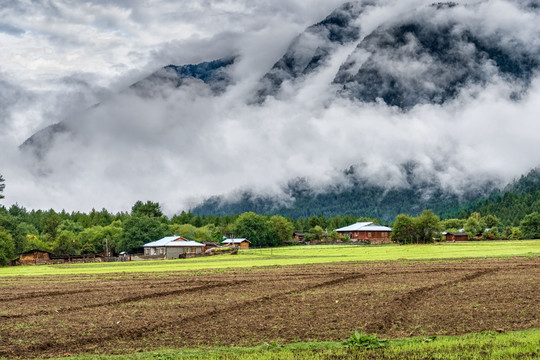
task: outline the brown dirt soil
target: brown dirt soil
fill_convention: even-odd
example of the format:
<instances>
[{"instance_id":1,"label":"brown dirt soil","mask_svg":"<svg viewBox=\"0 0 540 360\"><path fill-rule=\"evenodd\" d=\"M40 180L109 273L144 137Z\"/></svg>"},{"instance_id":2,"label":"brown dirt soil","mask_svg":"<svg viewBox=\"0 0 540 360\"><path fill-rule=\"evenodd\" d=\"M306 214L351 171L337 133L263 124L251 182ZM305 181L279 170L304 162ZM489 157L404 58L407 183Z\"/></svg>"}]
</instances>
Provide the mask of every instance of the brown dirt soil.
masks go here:
<instances>
[{"instance_id":1,"label":"brown dirt soil","mask_svg":"<svg viewBox=\"0 0 540 360\"><path fill-rule=\"evenodd\" d=\"M25 278L0 278L0 357L19 358L64 356L85 352L106 354L134 352L165 347L209 345L254 345L275 341L280 343L316 340L340 340L348 337L355 329L385 337L394 337L460 334L485 330L513 330L540 327L540 258L513 258L507 259L349 263L308 265L198 272L175 272L154 274L45 276Z\"/></svg>"}]
</instances>

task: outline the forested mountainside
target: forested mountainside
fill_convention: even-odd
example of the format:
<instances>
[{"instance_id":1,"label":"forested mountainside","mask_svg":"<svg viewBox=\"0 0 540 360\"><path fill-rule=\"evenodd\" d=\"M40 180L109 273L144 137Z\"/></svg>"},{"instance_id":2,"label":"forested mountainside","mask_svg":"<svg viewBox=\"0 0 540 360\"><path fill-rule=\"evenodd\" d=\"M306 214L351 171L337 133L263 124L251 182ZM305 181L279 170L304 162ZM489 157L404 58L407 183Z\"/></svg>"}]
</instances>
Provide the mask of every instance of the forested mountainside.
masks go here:
<instances>
[{"instance_id":1,"label":"forested mountainside","mask_svg":"<svg viewBox=\"0 0 540 360\"><path fill-rule=\"evenodd\" d=\"M406 182L402 187L392 188L376 185L364 178L358 177L353 167L344 173L349 182L343 185L335 185L324 188L315 188L305 179L296 179L289 182L282 191L289 196L285 199L268 196L262 196L250 191L243 191L230 198L215 196L208 199L192 209L191 212L198 215L216 215L237 214L248 211L252 211L261 214L278 214L295 218L315 216L331 216L348 214L358 216L379 218L388 222L393 220L396 215L403 213L411 215L418 215L425 209L431 209L440 214L445 214L450 209L458 209L460 205L485 196L496 190L496 184L489 181L475 187L470 187L467 192L459 194L453 191L445 190L435 176L428 179L416 175L414 164L409 163L402 166L402 170L405 174Z\"/></svg>"},{"instance_id":2,"label":"forested mountainside","mask_svg":"<svg viewBox=\"0 0 540 360\"><path fill-rule=\"evenodd\" d=\"M495 117L506 130L516 126L510 119L520 118L520 126L534 127L540 53L538 22L539 11L534 1L502 0L498 6L483 0L470 3L439 2L431 4L366 1L348 1L298 34L291 42L261 53L268 61L257 59L239 43L227 48L218 60L182 65L154 64L158 71L104 102L32 135L20 148L38 156L31 168L36 177L66 178L83 183L99 174L99 184L122 178L130 196L141 188L167 189L160 194L162 200L174 192L178 210L193 203L193 197L207 199L192 209L195 214L229 214L249 211L283 214L294 218L313 215L357 214L391 220L399 213L416 214L429 207L439 214L459 214L513 197L528 208L502 216L517 218L533 206L535 193L500 190L503 175L496 170L513 159L502 146L497 148L498 165L485 166L480 156L469 156L502 139L500 132L483 136ZM498 16L499 9L511 9L525 24L510 23ZM355 172L332 178L341 169L364 165L370 169L369 175ZM394 183L376 173L397 171ZM535 149L535 139L527 139L527 149ZM526 166L535 166L539 162L531 156ZM145 186L136 183L137 178L144 178ZM91 162L93 167L76 167ZM249 47L266 45L254 42Z\"/></svg>"},{"instance_id":3,"label":"forested mountainside","mask_svg":"<svg viewBox=\"0 0 540 360\"><path fill-rule=\"evenodd\" d=\"M446 217L461 217L474 212L478 212L482 215L492 214L498 217L502 225L508 226L512 225L517 226L524 217L529 214L535 212L540 212L540 168L535 168L526 175L521 176L521 178L513 182L500 191L496 191L489 196L470 202L464 205L442 211L440 214Z\"/></svg>"}]
</instances>

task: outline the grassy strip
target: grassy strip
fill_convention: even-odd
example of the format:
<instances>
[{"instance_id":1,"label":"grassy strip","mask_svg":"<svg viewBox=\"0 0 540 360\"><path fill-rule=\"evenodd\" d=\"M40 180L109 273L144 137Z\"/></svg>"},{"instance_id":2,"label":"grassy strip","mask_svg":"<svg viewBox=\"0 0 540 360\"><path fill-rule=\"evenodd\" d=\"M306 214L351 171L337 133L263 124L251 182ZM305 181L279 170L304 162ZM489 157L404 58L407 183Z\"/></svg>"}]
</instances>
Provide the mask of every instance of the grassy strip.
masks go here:
<instances>
[{"instance_id":1,"label":"grassy strip","mask_svg":"<svg viewBox=\"0 0 540 360\"><path fill-rule=\"evenodd\" d=\"M443 336L434 338L411 338L390 340L387 347L372 349L347 349L339 342L320 342L296 343L285 345L273 344L266 344L256 347L232 347L192 349L174 349L124 355L81 355L68 359L115 360L177 359L204 360L233 360L237 359L248 360L295 359L299 360L320 359L422 359L501 359L540 359L540 328L527 330L498 333L489 331L458 336Z\"/></svg>"},{"instance_id":2,"label":"grassy strip","mask_svg":"<svg viewBox=\"0 0 540 360\"><path fill-rule=\"evenodd\" d=\"M253 249L241 251L239 255L234 256L228 255L195 258L191 259L104 263L7 267L0 268L0 276L25 276L67 274L86 274L185 271L213 269L244 268L259 266L294 265L338 262L367 261L442 259L492 257L527 256L540 256L540 240L528 240L524 241L489 241L454 243L441 243L425 245L412 245L402 246L390 244L377 246L337 245L296 246L270 249Z\"/></svg>"}]
</instances>

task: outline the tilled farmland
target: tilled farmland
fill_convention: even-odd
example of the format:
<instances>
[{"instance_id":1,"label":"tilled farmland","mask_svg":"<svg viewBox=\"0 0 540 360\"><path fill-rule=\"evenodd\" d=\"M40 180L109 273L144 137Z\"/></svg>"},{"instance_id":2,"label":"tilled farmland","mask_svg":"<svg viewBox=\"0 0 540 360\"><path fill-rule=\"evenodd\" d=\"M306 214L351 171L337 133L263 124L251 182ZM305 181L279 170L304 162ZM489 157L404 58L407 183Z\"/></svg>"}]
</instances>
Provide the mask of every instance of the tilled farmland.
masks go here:
<instances>
[{"instance_id":1,"label":"tilled farmland","mask_svg":"<svg viewBox=\"0 0 540 360\"><path fill-rule=\"evenodd\" d=\"M129 353L166 347L188 347L224 345L258 345L265 342L282 343L317 340L338 340L346 338L355 330L376 334L380 337L398 337L461 334L486 330L506 331L540 327L540 258L512 258L442 261L405 261L325 264L190 272L134 273L95 275L73 275L0 278L0 356L11 358L56 357L86 352L105 354Z\"/></svg>"}]
</instances>

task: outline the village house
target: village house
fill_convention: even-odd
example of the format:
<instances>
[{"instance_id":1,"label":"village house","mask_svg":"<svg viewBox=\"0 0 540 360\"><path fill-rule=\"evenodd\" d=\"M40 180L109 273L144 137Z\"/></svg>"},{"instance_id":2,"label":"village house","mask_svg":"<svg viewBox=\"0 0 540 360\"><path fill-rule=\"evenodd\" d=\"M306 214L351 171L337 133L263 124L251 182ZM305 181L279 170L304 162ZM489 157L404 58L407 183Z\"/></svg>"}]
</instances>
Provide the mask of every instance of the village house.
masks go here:
<instances>
[{"instance_id":1,"label":"village house","mask_svg":"<svg viewBox=\"0 0 540 360\"><path fill-rule=\"evenodd\" d=\"M178 235L163 237L162 239L142 245L144 249L144 256L156 259L175 259L202 254L205 244L190 240L188 240Z\"/></svg>"},{"instance_id":2,"label":"village house","mask_svg":"<svg viewBox=\"0 0 540 360\"><path fill-rule=\"evenodd\" d=\"M376 244L391 243L390 235L392 230L391 228L384 226L378 225L372 222L359 222L354 224L344 227L335 230L338 234L349 237L351 241L358 242L368 242L372 244Z\"/></svg>"},{"instance_id":3,"label":"village house","mask_svg":"<svg viewBox=\"0 0 540 360\"><path fill-rule=\"evenodd\" d=\"M233 239L227 239L223 241L223 244L226 245L235 246L240 248L238 249L249 249L250 243L250 241L244 238L237 238Z\"/></svg>"},{"instance_id":4,"label":"village house","mask_svg":"<svg viewBox=\"0 0 540 360\"><path fill-rule=\"evenodd\" d=\"M463 232L447 232L445 235L446 241L449 242L455 242L468 241L469 237L469 236L467 233Z\"/></svg>"}]
</instances>

